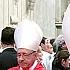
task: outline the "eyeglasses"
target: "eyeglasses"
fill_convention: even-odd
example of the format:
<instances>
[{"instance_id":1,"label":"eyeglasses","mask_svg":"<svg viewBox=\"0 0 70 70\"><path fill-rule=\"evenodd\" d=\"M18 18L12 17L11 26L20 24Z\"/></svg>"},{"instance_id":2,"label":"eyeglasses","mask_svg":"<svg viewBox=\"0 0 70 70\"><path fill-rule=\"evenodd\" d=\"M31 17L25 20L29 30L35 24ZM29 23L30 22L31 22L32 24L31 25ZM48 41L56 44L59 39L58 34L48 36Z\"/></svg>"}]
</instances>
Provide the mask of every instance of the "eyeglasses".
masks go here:
<instances>
[{"instance_id":1,"label":"eyeglasses","mask_svg":"<svg viewBox=\"0 0 70 70\"><path fill-rule=\"evenodd\" d=\"M19 53L17 54L17 58L20 58L22 55L23 59L25 56L25 58L29 58L29 56L35 52L37 51L32 51L31 53L27 54L21 53L23 54Z\"/></svg>"}]
</instances>

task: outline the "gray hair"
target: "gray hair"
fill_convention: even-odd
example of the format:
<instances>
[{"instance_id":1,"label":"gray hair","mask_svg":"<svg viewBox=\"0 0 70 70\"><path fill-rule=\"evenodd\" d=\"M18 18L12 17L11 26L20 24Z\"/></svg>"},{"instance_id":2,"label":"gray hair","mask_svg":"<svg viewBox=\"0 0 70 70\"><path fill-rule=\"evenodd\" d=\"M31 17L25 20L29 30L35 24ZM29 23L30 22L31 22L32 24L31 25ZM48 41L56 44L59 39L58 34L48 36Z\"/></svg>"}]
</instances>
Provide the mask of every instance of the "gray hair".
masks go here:
<instances>
[{"instance_id":1,"label":"gray hair","mask_svg":"<svg viewBox=\"0 0 70 70\"><path fill-rule=\"evenodd\" d=\"M65 43L63 35L59 35L55 40L53 44L53 46L55 50L56 53L58 50L58 46L59 48L60 44L61 46L64 41Z\"/></svg>"}]
</instances>

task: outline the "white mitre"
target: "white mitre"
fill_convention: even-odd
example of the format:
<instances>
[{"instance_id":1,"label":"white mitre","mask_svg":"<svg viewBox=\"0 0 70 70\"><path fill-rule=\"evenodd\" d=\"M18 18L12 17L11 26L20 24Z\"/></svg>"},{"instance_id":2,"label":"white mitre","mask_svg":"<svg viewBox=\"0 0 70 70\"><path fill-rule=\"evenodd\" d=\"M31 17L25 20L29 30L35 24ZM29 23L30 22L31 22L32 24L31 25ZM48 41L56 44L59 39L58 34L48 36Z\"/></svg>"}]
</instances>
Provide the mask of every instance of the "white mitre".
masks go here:
<instances>
[{"instance_id":1,"label":"white mitre","mask_svg":"<svg viewBox=\"0 0 70 70\"><path fill-rule=\"evenodd\" d=\"M64 39L66 43L67 47L70 53L70 4L69 4L64 14L64 16L62 24L62 29L64 37Z\"/></svg>"},{"instance_id":2,"label":"white mitre","mask_svg":"<svg viewBox=\"0 0 70 70\"><path fill-rule=\"evenodd\" d=\"M35 22L28 19L24 19L21 23L18 23L20 24L16 27L14 36L15 42L17 49L20 48L24 48L29 49L35 51L39 50L38 49L38 47L42 39L43 35L42 30L40 28Z\"/></svg>"}]
</instances>

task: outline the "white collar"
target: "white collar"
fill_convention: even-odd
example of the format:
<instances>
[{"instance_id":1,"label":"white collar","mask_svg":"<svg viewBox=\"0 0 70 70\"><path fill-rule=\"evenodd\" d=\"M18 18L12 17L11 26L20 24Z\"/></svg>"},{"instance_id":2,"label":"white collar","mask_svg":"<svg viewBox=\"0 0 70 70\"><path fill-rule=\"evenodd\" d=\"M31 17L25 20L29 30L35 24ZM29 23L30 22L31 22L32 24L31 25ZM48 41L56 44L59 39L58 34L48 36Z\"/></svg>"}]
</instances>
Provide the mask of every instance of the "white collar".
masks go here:
<instances>
[{"instance_id":1,"label":"white collar","mask_svg":"<svg viewBox=\"0 0 70 70\"><path fill-rule=\"evenodd\" d=\"M33 65L28 69L30 70L34 70L34 69L38 63L38 61L36 60Z\"/></svg>"},{"instance_id":2,"label":"white collar","mask_svg":"<svg viewBox=\"0 0 70 70\"><path fill-rule=\"evenodd\" d=\"M3 48L3 52L6 48L7 49L12 47L7 47ZM13 46L12 48L14 48Z\"/></svg>"}]
</instances>

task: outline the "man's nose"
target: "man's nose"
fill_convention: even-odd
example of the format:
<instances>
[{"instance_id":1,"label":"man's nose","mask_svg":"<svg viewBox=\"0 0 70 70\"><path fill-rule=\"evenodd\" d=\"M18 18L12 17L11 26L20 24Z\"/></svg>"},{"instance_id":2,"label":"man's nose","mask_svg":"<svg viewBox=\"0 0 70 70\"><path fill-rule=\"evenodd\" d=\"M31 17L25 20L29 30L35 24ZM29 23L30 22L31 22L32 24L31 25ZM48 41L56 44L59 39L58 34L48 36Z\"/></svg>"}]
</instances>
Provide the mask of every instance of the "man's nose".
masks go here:
<instances>
[{"instance_id":1,"label":"man's nose","mask_svg":"<svg viewBox=\"0 0 70 70\"><path fill-rule=\"evenodd\" d=\"M24 60L24 57L22 56L21 55L19 59L21 60Z\"/></svg>"}]
</instances>

